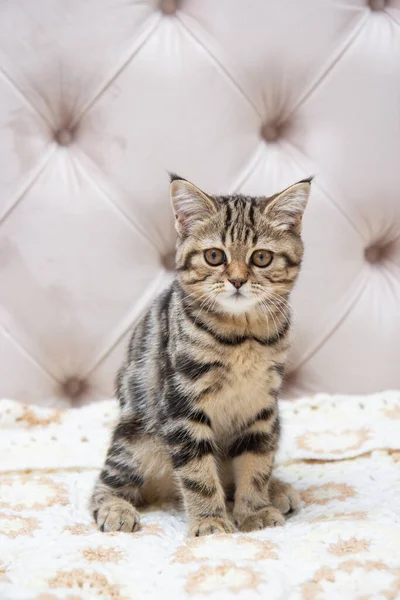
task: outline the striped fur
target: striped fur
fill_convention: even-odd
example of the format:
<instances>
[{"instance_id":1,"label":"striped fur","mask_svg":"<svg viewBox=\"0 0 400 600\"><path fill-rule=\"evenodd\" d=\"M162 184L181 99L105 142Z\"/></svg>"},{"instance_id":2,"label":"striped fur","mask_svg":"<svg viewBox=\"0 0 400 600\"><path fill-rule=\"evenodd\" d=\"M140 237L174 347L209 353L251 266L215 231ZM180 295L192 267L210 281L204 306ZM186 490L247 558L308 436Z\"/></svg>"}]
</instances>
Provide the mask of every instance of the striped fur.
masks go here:
<instances>
[{"instance_id":1,"label":"striped fur","mask_svg":"<svg viewBox=\"0 0 400 600\"><path fill-rule=\"evenodd\" d=\"M140 521L137 507L160 498L175 496L182 498L187 511L191 535L203 535L217 531L230 532L235 529L226 512L226 492L234 487L234 518L239 529L246 531L285 523L282 515L297 507L297 495L289 485L272 478L272 468L280 431L277 403L289 345L290 323L289 296L298 274L303 254L301 219L310 190L310 180L305 180L270 198L252 198L238 195L223 197L209 196L185 180L172 175L171 193L178 235L175 278L171 286L158 297L133 333L125 361L117 376L117 394L121 407L119 424L115 428L105 464L92 495L91 508L99 529L133 531ZM225 262L212 267L205 259L204 251L212 248L224 251ZM263 251L260 261L273 256L267 267L258 267L251 261L254 250Z\"/></svg>"}]
</instances>

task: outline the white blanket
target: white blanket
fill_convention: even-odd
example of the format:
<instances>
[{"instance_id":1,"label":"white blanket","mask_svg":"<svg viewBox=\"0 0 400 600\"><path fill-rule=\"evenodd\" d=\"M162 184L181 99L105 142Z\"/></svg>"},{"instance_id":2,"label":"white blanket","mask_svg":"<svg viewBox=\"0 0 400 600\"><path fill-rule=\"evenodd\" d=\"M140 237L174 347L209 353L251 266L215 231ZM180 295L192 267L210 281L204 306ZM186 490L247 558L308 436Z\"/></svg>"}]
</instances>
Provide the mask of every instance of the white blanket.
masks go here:
<instances>
[{"instance_id":1,"label":"white blanket","mask_svg":"<svg viewBox=\"0 0 400 600\"><path fill-rule=\"evenodd\" d=\"M176 506L154 507L143 512L141 529L133 534L98 532L87 509L87 500L104 456L117 409L114 400L64 412L27 406L3 399L0 404L0 600L22 600L161 599L216 598L220 600L236 598L295 599L302 600L371 598L393 600L400 597L400 392L386 392L368 397L321 396L281 404L283 436L275 474L291 483L301 492L303 503L299 513L290 518L285 527L246 534L224 535L187 539L185 514Z\"/></svg>"}]
</instances>

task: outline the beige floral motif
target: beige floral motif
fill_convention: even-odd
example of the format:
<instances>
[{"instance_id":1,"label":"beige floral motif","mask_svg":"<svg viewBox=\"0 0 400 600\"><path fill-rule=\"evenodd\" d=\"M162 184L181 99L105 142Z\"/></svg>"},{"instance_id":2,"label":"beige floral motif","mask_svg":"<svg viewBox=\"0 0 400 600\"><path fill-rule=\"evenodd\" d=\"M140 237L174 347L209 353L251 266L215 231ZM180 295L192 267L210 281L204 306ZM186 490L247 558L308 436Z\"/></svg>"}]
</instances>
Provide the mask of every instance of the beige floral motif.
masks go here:
<instances>
[{"instance_id":1,"label":"beige floral motif","mask_svg":"<svg viewBox=\"0 0 400 600\"><path fill-rule=\"evenodd\" d=\"M59 597L53 594L49 593L44 593L36 597L36 600L59 600ZM83 600L81 596L73 595L67 595L64 600Z\"/></svg>"},{"instance_id":2,"label":"beige floral motif","mask_svg":"<svg viewBox=\"0 0 400 600\"><path fill-rule=\"evenodd\" d=\"M328 597L340 597L344 589L354 589L354 578L357 570L358 591L358 595L353 597L356 600L372 600L377 597L389 600L398 600L400 593L400 568L392 568L380 561L370 561L362 562L355 560L342 562L335 570L329 567L321 567L314 575L311 581L307 582L302 585L302 596L303 600L322 600ZM385 573L385 577L376 577L374 571L378 571Z\"/></svg>"},{"instance_id":3,"label":"beige floral motif","mask_svg":"<svg viewBox=\"0 0 400 600\"><path fill-rule=\"evenodd\" d=\"M340 540L336 543L331 544L328 551L339 556L341 555L362 552L368 551L371 541L364 539L358 539L354 537L347 540Z\"/></svg>"},{"instance_id":4,"label":"beige floral motif","mask_svg":"<svg viewBox=\"0 0 400 600\"><path fill-rule=\"evenodd\" d=\"M315 504L323 505L328 503L332 500L345 501L356 496L356 493L353 487L344 483L333 483L312 486L301 492L301 496L306 505Z\"/></svg>"},{"instance_id":5,"label":"beige floral motif","mask_svg":"<svg viewBox=\"0 0 400 600\"><path fill-rule=\"evenodd\" d=\"M22 474L1 478L0 495L0 508L10 508L14 510L20 511L27 508L37 510L41 510L54 505L68 505L68 499L67 491L64 485L55 481L50 476L41 476L37 477L27 474Z\"/></svg>"},{"instance_id":6,"label":"beige floral motif","mask_svg":"<svg viewBox=\"0 0 400 600\"><path fill-rule=\"evenodd\" d=\"M234 560L250 560L277 559L276 545L269 541L257 540L250 537L241 536L235 537L223 534L210 537L193 538L177 549L172 562L183 564L191 562L202 562L213 558L217 559Z\"/></svg>"},{"instance_id":7,"label":"beige floral motif","mask_svg":"<svg viewBox=\"0 0 400 600\"><path fill-rule=\"evenodd\" d=\"M87 572L82 569L73 569L69 571L58 571L55 576L48 581L49 588L77 588L82 591L89 590L93 590L110 600L121 600L120 587L119 585L109 583L105 576L99 573Z\"/></svg>"},{"instance_id":8,"label":"beige floral motif","mask_svg":"<svg viewBox=\"0 0 400 600\"><path fill-rule=\"evenodd\" d=\"M35 600L59 600L59 597L53 594L49 593L44 593L37 596ZM65 600L83 600L82 596L72 595L67 595L66 597L65 595Z\"/></svg>"},{"instance_id":9,"label":"beige floral motif","mask_svg":"<svg viewBox=\"0 0 400 600\"><path fill-rule=\"evenodd\" d=\"M61 420L62 411L55 409L51 411L49 415L45 417L41 417L36 414L32 408L26 405L21 406L22 410L22 414L16 418L16 422L22 422L26 423L28 428L39 427L46 427L52 424L60 424Z\"/></svg>"},{"instance_id":10,"label":"beige floral motif","mask_svg":"<svg viewBox=\"0 0 400 600\"><path fill-rule=\"evenodd\" d=\"M132 537L157 536L161 536L164 532L163 528L158 524L155 523L151 524L141 524L139 529L131 534ZM68 531L73 535L86 535L94 531L98 531L98 529L94 523L89 524L75 523L77 524L69 525L64 527L64 531ZM101 535L109 537L115 537L123 534L119 532L105 532Z\"/></svg>"},{"instance_id":11,"label":"beige floral motif","mask_svg":"<svg viewBox=\"0 0 400 600\"><path fill-rule=\"evenodd\" d=\"M313 432L309 432L303 435L297 437L297 443L298 447L316 454L343 454L349 451L360 449L366 441L370 440L370 431L367 427L357 430L347 430L337 433L331 431Z\"/></svg>"},{"instance_id":12,"label":"beige floral motif","mask_svg":"<svg viewBox=\"0 0 400 600\"><path fill-rule=\"evenodd\" d=\"M21 535L32 536L33 531L39 528L39 523L37 519L33 518L16 516L17 515L8 515L4 513L0 513L0 535L5 535L10 538L15 538Z\"/></svg>"},{"instance_id":13,"label":"beige floral motif","mask_svg":"<svg viewBox=\"0 0 400 600\"><path fill-rule=\"evenodd\" d=\"M135 530L134 532L130 534L133 537L143 537L149 535L157 536L161 536L164 532L163 528L157 524L142 524L141 522L139 529ZM101 535L105 535L109 537L114 537L126 534L119 532L106 532Z\"/></svg>"},{"instance_id":14,"label":"beige floral motif","mask_svg":"<svg viewBox=\"0 0 400 600\"><path fill-rule=\"evenodd\" d=\"M391 452L392 459L396 462L400 462L400 451L395 451Z\"/></svg>"},{"instance_id":15,"label":"beige floral motif","mask_svg":"<svg viewBox=\"0 0 400 600\"><path fill-rule=\"evenodd\" d=\"M367 513L363 511L354 511L352 512L336 512L331 515L327 514L323 514L318 516L314 518L309 521L310 523L325 522L329 522L337 520L347 520L351 521L362 520L366 520L368 517Z\"/></svg>"},{"instance_id":16,"label":"beige floral motif","mask_svg":"<svg viewBox=\"0 0 400 600\"><path fill-rule=\"evenodd\" d=\"M124 558L124 553L121 551L113 547L107 548L100 546L96 548L88 548L83 550L83 554L88 562L117 562Z\"/></svg>"},{"instance_id":17,"label":"beige floral motif","mask_svg":"<svg viewBox=\"0 0 400 600\"><path fill-rule=\"evenodd\" d=\"M386 416L387 416L392 419L400 419L400 406L397 406L392 409L388 409L384 411Z\"/></svg>"},{"instance_id":18,"label":"beige floral motif","mask_svg":"<svg viewBox=\"0 0 400 600\"><path fill-rule=\"evenodd\" d=\"M189 576L186 585L186 591L190 594L205 594L220 590L227 590L236 593L246 589L256 589L262 581L260 574L248 567L237 566L231 562L214 567L210 566L203 566L197 571Z\"/></svg>"},{"instance_id":19,"label":"beige floral motif","mask_svg":"<svg viewBox=\"0 0 400 600\"><path fill-rule=\"evenodd\" d=\"M341 570L349 574L353 573L357 568L362 568L368 572L371 572L375 570L382 571L387 570L387 565L381 561L376 561L370 560L363 563L357 560L352 559L344 562L340 564L340 570ZM400 575L400 568L399 570L399 577Z\"/></svg>"},{"instance_id":20,"label":"beige floral motif","mask_svg":"<svg viewBox=\"0 0 400 600\"><path fill-rule=\"evenodd\" d=\"M142 536L152 535L155 536L160 536L164 533L164 529L158 524L155 523L151 524L141 524L139 529L132 534L135 535L139 537Z\"/></svg>"},{"instance_id":21,"label":"beige floral motif","mask_svg":"<svg viewBox=\"0 0 400 600\"><path fill-rule=\"evenodd\" d=\"M77 523L77 524L66 526L64 527L64 531L68 531L69 532L73 535L85 535L91 532L96 529L97 529L94 524L92 525Z\"/></svg>"},{"instance_id":22,"label":"beige floral motif","mask_svg":"<svg viewBox=\"0 0 400 600\"><path fill-rule=\"evenodd\" d=\"M7 571L7 567L6 566L3 562L0 561L0 582L1 582L5 583L10 581L9 579L6 575Z\"/></svg>"},{"instance_id":23,"label":"beige floral motif","mask_svg":"<svg viewBox=\"0 0 400 600\"><path fill-rule=\"evenodd\" d=\"M303 600L315 600L319 597L319 593L323 590L322 586L320 582L324 580L331 583L335 581L335 577L334 572L331 568L323 566L314 575L312 580L303 584L302 587L302 596Z\"/></svg>"}]
</instances>

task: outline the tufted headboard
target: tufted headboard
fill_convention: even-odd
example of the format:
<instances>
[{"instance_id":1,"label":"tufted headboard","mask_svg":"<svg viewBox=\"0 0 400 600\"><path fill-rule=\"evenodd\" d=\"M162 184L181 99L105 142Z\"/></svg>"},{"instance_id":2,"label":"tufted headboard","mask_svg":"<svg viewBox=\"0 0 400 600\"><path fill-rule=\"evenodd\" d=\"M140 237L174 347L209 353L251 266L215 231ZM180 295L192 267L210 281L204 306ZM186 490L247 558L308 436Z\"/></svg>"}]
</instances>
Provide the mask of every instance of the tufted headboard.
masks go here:
<instances>
[{"instance_id":1,"label":"tufted headboard","mask_svg":"<svg viewBox=\"0 0 400 600\"><path fill-rule=\"evenodd\" d=\"M150 300L171 278L175 240L166 171L172 169L211 193L271 194L308 175L316 175L304 224L306 251L304 267L294 295L295 339L286 381L288 395L320 391L360 393L400 387L400 0L180 0L0 0L0 395L40 404L78 403L109 396L130 330Z\"/></svg>"}]
</instances>

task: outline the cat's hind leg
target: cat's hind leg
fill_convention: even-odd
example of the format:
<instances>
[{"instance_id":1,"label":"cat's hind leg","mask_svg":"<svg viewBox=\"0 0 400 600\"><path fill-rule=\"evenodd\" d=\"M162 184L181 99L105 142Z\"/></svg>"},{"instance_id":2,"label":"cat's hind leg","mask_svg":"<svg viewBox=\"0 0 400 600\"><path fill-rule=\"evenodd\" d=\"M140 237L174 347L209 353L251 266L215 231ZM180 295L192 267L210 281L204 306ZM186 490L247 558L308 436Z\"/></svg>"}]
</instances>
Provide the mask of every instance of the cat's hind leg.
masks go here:
<instances>
[{"instance_id":1,"label":"cat's hind leg","mask_svg":"<svg viewBox=\"0 0 400 600\"><path fill-rule=\"evenodd\" d=\"M95 485L90 502L90 508L94 518L100 530L105 532L116 531L132 532L139 527L140 517L137 507L156 500L159 495L166 496L171 495L174 491L165 489L165 481L173 482L171 462L163 447L153 436L139 435L135 432L130 430L127 423L121 422L115 429L112 442L108 451L104 466Z\"/></svg>"}]
</instances>

